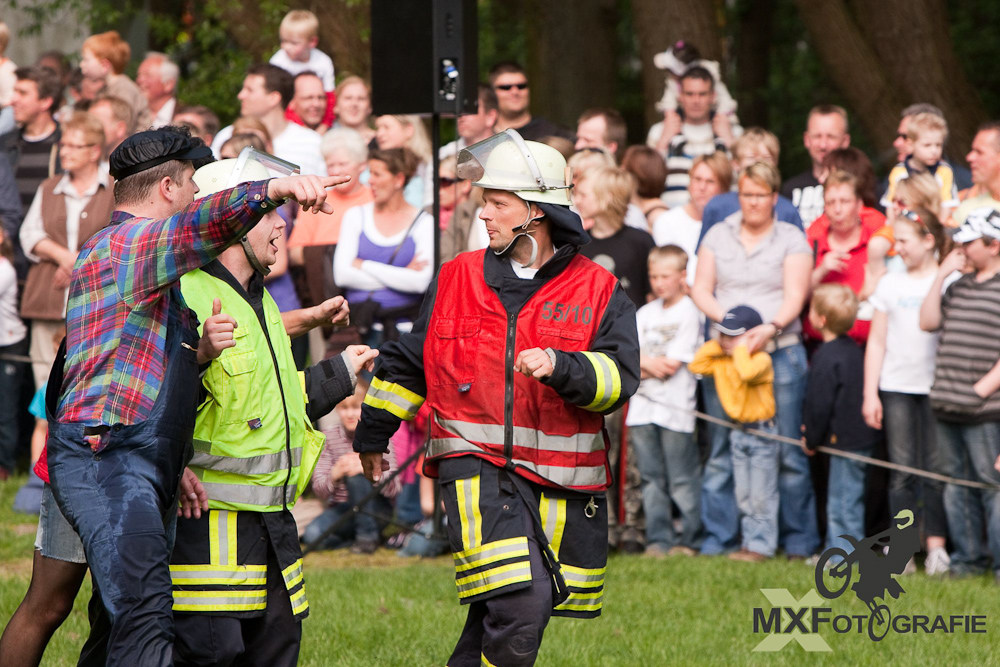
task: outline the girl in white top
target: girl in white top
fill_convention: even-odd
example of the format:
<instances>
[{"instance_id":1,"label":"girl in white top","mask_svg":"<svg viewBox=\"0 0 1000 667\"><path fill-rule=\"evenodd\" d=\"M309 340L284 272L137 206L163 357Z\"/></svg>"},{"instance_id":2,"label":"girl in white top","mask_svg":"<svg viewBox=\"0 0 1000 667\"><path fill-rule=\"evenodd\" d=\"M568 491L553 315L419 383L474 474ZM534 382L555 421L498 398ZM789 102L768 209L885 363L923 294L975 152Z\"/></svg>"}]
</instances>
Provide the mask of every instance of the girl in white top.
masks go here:
<instances>
[{"instance_id":1,"label":"girl in white top","mask_svg":"<svg viewBox=\"0 0 1000 667\"><path fill-rule=\"evenodd\" d=\"M888 211L895 237L895 248L907 271L883 276L869 300L874 310L865 358L863 417L868 425L877 429L885 428L889 461L934 472L938 469L936 440L929 395L933 380L938 333L923 332L919 325L919 308L932 285L938 268L938 257L946 256L950 242L936 216L924 207L910 210L894 205ZM946 526L941 484L891 471L889 498L891 511L922 508L928 555L924 565L928 574L941 574L948 571L950 560L945 549Z\"/></svg>"}]
</instances>

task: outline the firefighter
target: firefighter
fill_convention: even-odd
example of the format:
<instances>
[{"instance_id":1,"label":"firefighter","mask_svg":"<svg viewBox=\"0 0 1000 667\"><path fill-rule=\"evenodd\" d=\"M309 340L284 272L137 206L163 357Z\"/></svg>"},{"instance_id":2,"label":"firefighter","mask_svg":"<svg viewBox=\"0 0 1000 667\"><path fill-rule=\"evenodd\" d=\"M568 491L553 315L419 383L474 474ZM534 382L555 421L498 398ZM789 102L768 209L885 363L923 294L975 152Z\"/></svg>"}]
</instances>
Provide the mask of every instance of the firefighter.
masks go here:
<instances>
[{"instance_id":1,"label":"firefighter","mask_svg":"<svg viewBox=\"0 0 1000 667\"><path fill-rule=\"evenodd\" d=\"M508 667L534 664L549 616L597 617L601 612L607 551L607 507L604 493L610 481L603 416L624 405L639 383L639 354L634 305L611 274L577 252L589 239L578 216L571 211L566 162L556 150L507 130L460 152L458 174L484 189L482 214L490 240L488 249L464 253L444 265L428 293L412 332L385 346L365 401L354 443L369 479L379 479L388 440L403 419L412 419L425 400L432 410L425 474L440 478L460 602L469 605L467 621L448 663L451 667L490 665Z\"/></svg>"},{"instance_id":2,"label":"firefighter","mask_svg":"<svg viewBox=\"0 0 1000 667\"><path fill-rule=\"evenodd\" d=\"M193 440L194 453L185 475L194 478L183 497L171 564L176 631L175 656L177 665L220 664L296 665L303 619L308 614L297 529L290 509L308 483L325 438L310 423L330 411L336 403L353 393L357 373L378 354L366 346L349 346L345 352L297 373L288 336L303 334L317 325L346 322L349 308L340 296L310 309L281 314L264 286L264 278L276 259L277 241L284 232L285 221L272 209L256 227L203 268L185 275L181 280L182 296L211 330L217 358L204 371ZM270 174L261 161L271 157L246 148L240 157L205 165L193 175L202 197L243 182L268 179ZM208 504L198 503L196 497L203 491Z\"/></svg>"}]
</instances>

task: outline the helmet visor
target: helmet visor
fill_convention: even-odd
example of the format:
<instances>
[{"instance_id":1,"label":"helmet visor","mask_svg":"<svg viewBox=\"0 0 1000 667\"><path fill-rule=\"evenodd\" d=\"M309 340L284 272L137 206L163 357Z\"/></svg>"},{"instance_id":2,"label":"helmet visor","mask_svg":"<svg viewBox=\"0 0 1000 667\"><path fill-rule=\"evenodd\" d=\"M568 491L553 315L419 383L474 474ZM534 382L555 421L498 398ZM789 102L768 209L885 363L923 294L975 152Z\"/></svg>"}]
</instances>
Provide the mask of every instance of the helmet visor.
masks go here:
<instances>
[{"instance_id":1,"label":"helmet visor","mask_svg":"<svg viewBox=\"0 0 1000 667\"><path fill-rule=\"evenodd\" d=\"M513 130L506 130L460 151L455 175L462 180L471 180L475 186L490 189L498 189L514 191L542 191L567 187L564 182L544 177L533 155L523 139Z\"/></svg>"},{"instance_id":2,"label":"helmet visor","mask_svg":"<svg viewBox=\"0 0 1000 667\"><path fill-rule=\"evenodd\" d=\"M251 146L243 148L237 158L228 187L233 187L245 181L241 179L245 166L251 160L255 160L265 167L273 176L282 177L300 173L300 166L265 152L258 151Z\"/></svg>"}]
</instances>

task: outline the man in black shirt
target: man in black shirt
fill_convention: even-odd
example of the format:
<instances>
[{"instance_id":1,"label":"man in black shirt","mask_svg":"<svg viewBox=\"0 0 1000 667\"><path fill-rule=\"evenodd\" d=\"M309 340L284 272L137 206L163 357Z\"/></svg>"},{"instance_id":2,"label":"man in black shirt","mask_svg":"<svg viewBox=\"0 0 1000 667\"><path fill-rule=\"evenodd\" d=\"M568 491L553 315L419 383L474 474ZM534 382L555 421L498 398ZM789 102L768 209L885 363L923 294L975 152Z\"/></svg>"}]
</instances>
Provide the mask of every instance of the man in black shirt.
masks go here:
<instances>
[{"instance_id":1,"label":"man in black shirt","mask_svg":"<svg viewBox=\"0 0 1000 667\"><path fill-rule=\"evenodd\" d=\"M786 181L781 190L781 195L791 200L798 210L803 224L806 228L823 213L824 204L822 183L825 178L825 171L822 165L827 154L836 149L849 147L850 143L850 135L848 129L848 116L846 110L837 105L819 105L810 110L806 131L803 136L803 141L812 161L812 168Z\"/></svg>"}]
</instances>

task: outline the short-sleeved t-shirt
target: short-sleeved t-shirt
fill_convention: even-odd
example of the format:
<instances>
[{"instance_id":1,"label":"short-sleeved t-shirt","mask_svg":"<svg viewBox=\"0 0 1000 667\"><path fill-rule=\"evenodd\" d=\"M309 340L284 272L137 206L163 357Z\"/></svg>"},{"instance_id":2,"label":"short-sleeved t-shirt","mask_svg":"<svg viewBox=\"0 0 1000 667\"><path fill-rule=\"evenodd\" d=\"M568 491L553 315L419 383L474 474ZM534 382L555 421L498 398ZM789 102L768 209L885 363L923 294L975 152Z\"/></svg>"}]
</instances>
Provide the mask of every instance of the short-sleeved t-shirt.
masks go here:
<instances>
[{"instance_id":1,"label":"short-sleeved t-shirt","mask_svg":"<svg viewBox=\"0 0 1000 667\"><path fill-rule=\"evenodd\" d=\"M643 379L636 394L630 400L626 421L628 426L652 424L677 432L690 433L694 428L694 418L696 379L687 367L702 341L703 316L688 296L683 298L674 305L664 308L662 299L656 299L637 310L636 319L641 353L648 356L665 357L685 362L675 374L665 380L654 378Z\"/></svg>"},{"instance_id":2,"label":"short-sleeved t-shirt","mask_svg":"<svg viewBox=\"0 0 1000 667\"><path fill-rule=\"evenodd\" d=\"M934 281L934 274L915 278L906 272L883 276L869 300L875 311L886 313L887 325L884 357L879 379L879 390L911 394L929 394L934 377L935 357L939 337L937 332L924 332L919 325L919 310Z\"/></svg>"},{"instance_id":3,"label":"short-sleeved t-shirt","mask_svg":"<svg viewBox=\"0 0 1000 667\"><path fill-rule=\"evenodd\" d=\"M743 212L737 212L712 227L705 236L701 248L710 250L714 254L716 279L715 296L724 312L738 305L748 305L758 311L764 322L771 321L779 311L784 297L783 272L784 261L788 256L796 254L811 254L804 233L790 223L775 221L771 233L759 242L751 252L747 253L739 238ZM801 324L797 317L784 330L790 333L801 333Z\"/></svg>"},{"instance_id":4,"label":"short-sleeved t-shirt","mask_svg":"<svg viewBox=\"0 0 1000 667\"><path fill-rule=\"evenodd\" d=\"M608 237L599 239L595 238L581 247L580 253L605 268L619 279L622 287L638 308L646 303L646 295L650 292L647 267L648 254L655 245L652 236L647 232L623 225L617 232Z\"/></svg>"}]
</instances>

